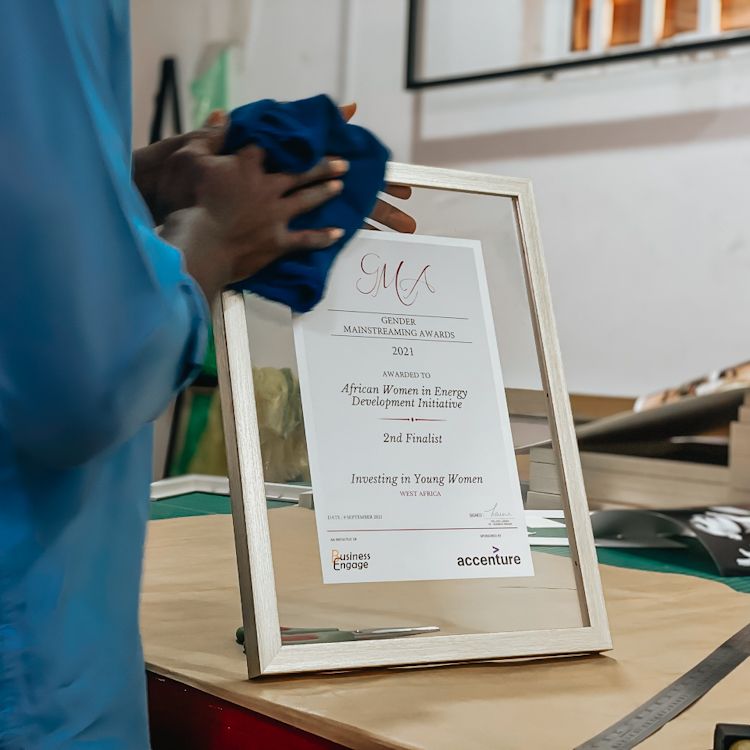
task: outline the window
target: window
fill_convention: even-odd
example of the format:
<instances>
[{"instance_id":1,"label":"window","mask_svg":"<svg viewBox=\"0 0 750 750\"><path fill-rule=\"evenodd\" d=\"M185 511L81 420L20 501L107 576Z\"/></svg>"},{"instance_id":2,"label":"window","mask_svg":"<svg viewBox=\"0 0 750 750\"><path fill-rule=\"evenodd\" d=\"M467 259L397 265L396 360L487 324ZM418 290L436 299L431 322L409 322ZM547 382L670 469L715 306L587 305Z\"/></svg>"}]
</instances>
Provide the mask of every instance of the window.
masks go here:
<instances>
[{"instance_id":1,"label":"window","mask_svg":"<svg viewBox=\"0 0 750 750\"><path fill-rule=\"evenodd\" d=\"M592 0L576 0L575 4L572 28L572 41L571 48L574 52L588 49L590 36L591 10Z\"/></svg>"},{"instance_id":2,"label":"window","mask_svg":"<svg viewBox=\"0 0 750 750\"><path fill-rule=\"evenodd\" d=\"M750 28L750 3L746 0L722 0L721 5L721 31L733 31Z\"/></svg>"},{"instance_id":3,"label":"window","mask_svg":"<svg viewBox=\"0 0 750 750\"><path fill-rule=\"evenodd\" d=\"M744 49L750 53L750 0L475 0L407 0L409 11L406 86L411 89L469 83L497 78L533 75L554 75L559 71L613 63L619 66L631 60L677 56L701 52L700 59L710 59L711 51L719 48ZM467 13L466 5L478 6L473 13Z\"/></svg>"},{"instance_id":4,"label":"window","mask_svg":"<svg viewBox=\"0 0 750 750\"><path fill-rule=\"evenodd\" d=\"M709 39L725 33L750 29L750 0L573 0L571 51L601 52L626 45L650 46L688 36L698 39Z\"/></svg>"},{"instance_id":5,"label":"window","mask_svg":"<svg viewBox=\"0 0 750 750\"><path fill-rule=\"evenodd\" d=\"M640 42L642 5L641 0L612 0L612 19L609 46L616 46Z\"/></svg>"},{"instance_id":6,"label":"window","mask_svg":"<svg viewBox=\"0 0 750 750\"><path fill-rule=\"evenodd\" d=\"M664 19L661 37L663 39L667 39L679 34L696 32L698 28L698 22L699 0L666 0L664 14Z\"/></svg>"}]
</instances>

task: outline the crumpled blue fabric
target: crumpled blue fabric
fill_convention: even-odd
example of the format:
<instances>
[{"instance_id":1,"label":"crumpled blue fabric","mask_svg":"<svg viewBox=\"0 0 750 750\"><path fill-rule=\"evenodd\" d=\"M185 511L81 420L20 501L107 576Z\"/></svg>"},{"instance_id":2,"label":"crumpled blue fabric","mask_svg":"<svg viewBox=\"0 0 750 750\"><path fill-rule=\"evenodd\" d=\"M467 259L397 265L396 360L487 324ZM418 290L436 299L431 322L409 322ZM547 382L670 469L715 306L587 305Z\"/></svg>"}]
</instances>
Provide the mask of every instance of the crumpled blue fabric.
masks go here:
<instances>
[{"instance_id":1,"label":"crumpled blue fabric","mask_svg":"<svg viewBox=\"0 0 750 750\"><path fill-rule=\"evenodd\" d=\"M337 254L361 226L375 204L377 194L384 186L385 165L389 157L388 149L366 129L345 122L334 103L325 94L306 99L283 103L268 99L247 104L232 111L224 149L228 154L250 144L256 144L266 151L266 171L300 173L309 170L325 156L338 156L351 163L347 174L343 176L344 187L341 193L316 209L295 218L290 224L292 230L338 227L344 230L342 238L328 248L291 254L282 258L236 286L288 306L295 312L307 312L319 302L324 292L327 276Z\"/></svg>"}]
</instances>

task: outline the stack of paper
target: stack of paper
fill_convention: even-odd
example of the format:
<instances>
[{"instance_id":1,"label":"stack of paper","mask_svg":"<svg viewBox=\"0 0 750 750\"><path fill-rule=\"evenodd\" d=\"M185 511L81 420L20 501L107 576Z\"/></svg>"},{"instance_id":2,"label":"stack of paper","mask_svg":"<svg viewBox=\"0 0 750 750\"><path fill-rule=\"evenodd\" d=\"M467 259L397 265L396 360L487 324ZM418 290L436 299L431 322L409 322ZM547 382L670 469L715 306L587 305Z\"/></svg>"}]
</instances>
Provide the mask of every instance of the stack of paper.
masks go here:
<instances>
[{"instance_id":1,"label":"stack of paper","mask_svg":"<svg viewBox=\"0 0 750 750\"><path fill-rule=\"evenodd\" d=\"M646 508L650 507L675 508L720 504L728 500L729 471L727 467L701 463L582 451L580 455L585 486L590 507L595 508L616 506ZM556 455L552 448L538 447L530 451L529 484L526 508L561 508L560 468ZM750 424L741 426L747 429L747 454L750 458ZM745 466L750 489L750 460Z\"/></svg>"}]
</instances>

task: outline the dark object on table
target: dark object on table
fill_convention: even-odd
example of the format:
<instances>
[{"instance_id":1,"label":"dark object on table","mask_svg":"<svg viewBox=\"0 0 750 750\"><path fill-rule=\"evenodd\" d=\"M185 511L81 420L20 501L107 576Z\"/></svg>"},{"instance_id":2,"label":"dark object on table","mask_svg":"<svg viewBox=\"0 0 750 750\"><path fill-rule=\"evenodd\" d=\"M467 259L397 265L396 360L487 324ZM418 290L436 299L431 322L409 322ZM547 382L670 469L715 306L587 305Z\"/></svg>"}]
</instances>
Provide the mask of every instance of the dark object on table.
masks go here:
<instances>
[{"instance_id":1,"label":"dark object on table","mask_svg":"<svg viewBox=\"0 0 750 750\"><path fill-rule=\"evenodd\" d=\"M607 510L595 511L592 516L593 531L597 540L608 539L637 542L653 547L657 541L663 541L666 548L671 542L678 546L686 546L696 552L709 555L720 576L750 576L750 505L729 506L710 506L697 508Z\"/></svg>"},{"instance_id":2,"label":"dark object on table","mask_svg":"<svg viewBox=\"0 0 750 750\"><path fill-rule=\"evenodd\" d=\"M721 723L716 725L714 736L714 741L713 750L734 750L733 746L742 740L746 740L750 743L750 725L730 724L723 724Z\"/></svg>"}]
</instances>

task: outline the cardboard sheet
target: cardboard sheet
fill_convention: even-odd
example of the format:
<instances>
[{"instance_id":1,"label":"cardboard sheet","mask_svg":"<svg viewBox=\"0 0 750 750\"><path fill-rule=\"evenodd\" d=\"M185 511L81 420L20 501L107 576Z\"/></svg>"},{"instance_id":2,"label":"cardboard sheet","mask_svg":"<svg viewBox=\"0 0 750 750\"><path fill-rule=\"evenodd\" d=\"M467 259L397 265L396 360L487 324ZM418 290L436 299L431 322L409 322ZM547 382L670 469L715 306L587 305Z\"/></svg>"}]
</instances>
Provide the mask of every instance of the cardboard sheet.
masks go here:
<instances>
[{"instance_id":1,"label":"cardboard sheet","mask_svg":"<svg viewBox=\"0 0 750 750\"><path fill-rule=\"evenodd\" d=\"M242 651L233 641L233 633L241 620L230 516L207 516L151 522L149 531L142 600L142 628L148 668L265 715L354 748L423 748L433 750L572 748L613 723L691 667L750 620L750 598L719 583L688 577L606 567L601 568L615 648L605 655L513 662L489 662L426 668L402 668L248 681ZM746 662L686 713L639 747L700 750L710 747L716 722L750 722L750 662ZM285 509L270 512L275 535L279 518L284 518L283 533L295 536L295 517L304 527L304 511ZM444 628L478 625L486 615L471 613L468 622L444 621ZM330 621L332 601L326 601L319 615ZM358 612L356 602L353 611L341 611L342 626ZM572 611L552 605L562 622ZM570 594L565 576L554 584ZM304 566L304 549L293 566ZM425 617L415 604L413 616ZM387 612L388 625L396 613Z\"/></svg>"}]
</instances>

